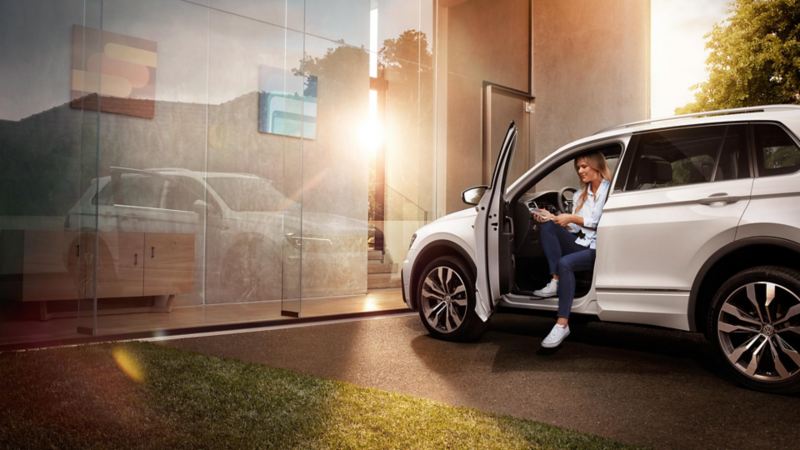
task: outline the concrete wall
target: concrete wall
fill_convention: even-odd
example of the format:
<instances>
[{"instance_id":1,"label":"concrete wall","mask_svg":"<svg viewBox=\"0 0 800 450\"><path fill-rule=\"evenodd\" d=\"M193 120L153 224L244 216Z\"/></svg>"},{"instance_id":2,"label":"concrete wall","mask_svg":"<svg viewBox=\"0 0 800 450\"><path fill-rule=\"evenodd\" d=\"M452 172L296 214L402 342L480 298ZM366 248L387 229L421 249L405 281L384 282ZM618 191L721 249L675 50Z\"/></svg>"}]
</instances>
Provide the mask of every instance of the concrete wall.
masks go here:
<instances>
[{"instance_id":1,"label":"concrete wall","mask_svg":"<svg viewBox=\"0 0 800 450\"><path fill-rule=\"evenodd\" d=\"M440 188L444 190L437 213L442 214L465 208L459 197L462 189L482 183L482 147L481 88L484 80L530 93L535 97L531 143L529 148L517 148L517 152L528 152L531 166L564 144L615 124L647 118L649 114L649 41L650 6L647 0L516 0L499 2L469 0L465 1L440 1L438 13L438 92L439 100L437 149L445 155L446 166L439 171ZM564 182L575 182L565 177Z\"/></svg>"},{"instance_id":2,"label":"concrete wall","mask_svg":"<svg viewBox=\"0 0 800 450\"><path fill-rule=\"evenodd\" d=\"M481 183L483 162L482 157L481 130L482 90L483 82L488 81L522 91L529 91L529 79L530 53L529 47L530 7L528 0L511 0L500 2L485 0L472 0L464 2L439 3L440 24L446 19L447 27L439 31L440 46L446 46L446 56L438 61L446 66L446 130L446 144L440 147L446 154L444 211L440 208L439 212L451 212L465 207L459 195L465 188Z\"/></svg>"},{"instance_id":3,"label":"concrete wall","mask_svg":"<svg viewBox=\"0 0 800 450\"><path fill-rule=\"evenodd\" d=\"M649 1L637 0L535 0L533 15L533 94L536 98L534 144L537 161L562 145L607 127L626 122L645 119L649 116L649 22L650 10Z\"/></svg>"}]
</instances>

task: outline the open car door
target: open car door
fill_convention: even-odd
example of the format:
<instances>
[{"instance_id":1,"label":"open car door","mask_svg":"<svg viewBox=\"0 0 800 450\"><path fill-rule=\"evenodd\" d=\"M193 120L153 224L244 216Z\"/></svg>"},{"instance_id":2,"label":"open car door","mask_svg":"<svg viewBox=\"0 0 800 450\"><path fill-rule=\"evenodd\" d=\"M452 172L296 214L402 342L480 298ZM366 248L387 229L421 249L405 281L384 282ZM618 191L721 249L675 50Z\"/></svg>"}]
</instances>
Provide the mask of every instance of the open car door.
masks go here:
<instances>
[{"instance_id":1,"label":"open car door","mask_svg":"<svg viewBox=\"0 0 800 450\"><path fill-rule=\"evenodd\" d=\"M507 205L505 195L508 173L517 139L517 127L512 120L505 136L493 173L490 186L476 207L478 212L474 227L476 247L476 265L477 269L476 288L476 313L484 321L488 320L501 296L505 282L510 274L511 257L505 244L510 235L513 239L513 221L506 215Z\"/></svg>"}]
</instances>

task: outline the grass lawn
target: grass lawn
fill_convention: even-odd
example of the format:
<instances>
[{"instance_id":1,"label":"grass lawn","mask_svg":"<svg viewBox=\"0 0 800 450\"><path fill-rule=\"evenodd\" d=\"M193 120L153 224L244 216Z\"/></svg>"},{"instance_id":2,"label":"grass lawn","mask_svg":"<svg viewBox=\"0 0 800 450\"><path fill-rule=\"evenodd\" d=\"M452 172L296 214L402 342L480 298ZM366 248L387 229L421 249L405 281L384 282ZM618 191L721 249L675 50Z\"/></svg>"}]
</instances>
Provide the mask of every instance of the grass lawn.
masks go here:
<instances>
[{"instance_id":1,"label":"grass lawn","mask_svg":"<svg viewBox=\"0 0 800 450\"><path fill-rule=\"evenodd\" d=\"M623 448L620 444L609 440L520 419L489 414L472 409L448 406L435 402L237 361L210 357L148 343L122 343L0 354L0 448L404 448Z\"/></svg>"}]
</instances>

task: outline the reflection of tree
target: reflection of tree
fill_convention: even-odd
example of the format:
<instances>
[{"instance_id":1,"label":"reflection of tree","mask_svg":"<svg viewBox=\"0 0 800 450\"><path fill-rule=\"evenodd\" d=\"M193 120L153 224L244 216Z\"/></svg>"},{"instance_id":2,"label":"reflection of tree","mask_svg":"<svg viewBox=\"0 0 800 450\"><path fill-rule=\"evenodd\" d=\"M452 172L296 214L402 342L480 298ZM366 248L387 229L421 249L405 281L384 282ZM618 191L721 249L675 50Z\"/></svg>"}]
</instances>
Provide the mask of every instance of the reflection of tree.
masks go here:
<instances>
[{"instance_id":1,"label":"reflection of tree","mask_svg":"<svg viewBox=\"0 0 800 450\"><path fill-rule=\"evenodd\" d=\"M432 61L432 54L428 48L427 36L422 32L411 29L403 32L397 39L385 39L383 47L379 50L380 57L384 65L391 67L403 67L403 61L421 65L430 68Z\"/></svg>"},{"instance_id":2,"label":"reflection of tree","mask_svg":"<svg viewBox=\"0 0 800 450\"><path fill-rule=\"evenodd\" d=\"M397 37L385 40L379 52L378 86L386 86L379 96L384 102L381 122L394 141L387 143L387 148L403 149L402 167L394 167L390 170L421 176L407 183L429 198L432 187L424 184L431 182L423 174L429 173L430 162L422 157L431 155L433 122L433 57L426 34L410 28ZM340 117L326 119L326 111L332 102L352 103L353 99L365 96L362 85L351 81L358 79L367 79L364 70L367 66L368 54L366 49L341 45L329 49L320 57L306 56L292 72L296 75L304 77L305 95L311 95L317 92L317 82L320 88L318 102L319 138L324 141L323 122L340 123ZM369 217L374 217L375 195L375 164L370 164L369 189ZM408 195L413 199L417 195ZM360 88L361 93L354 90Z\"/></svg>"},{"instance_id":3,"label":"reflection of tree","mask_svg":"<svg viewBox=\"0 0 800 450\"><path fill-rule=\"evenodd\" d=\"M411 29L403 32L397 38L385 40L379 52L380 60L379 73L387 80L386 121L387 135L392 139L387 144L388 159L387 170L394 172L392 188L413 201L417 215L427 209L432 199L433 186L430 181L431 159L433 152L433 56L425 33ZM412 213L400 204L393 205L391 196L395 191L390 191L387 200L386 219L414 219L404 215Z\"/></svg>"},{"instance_id":4,"label":"reflection of tree","mask_svg":"<svg viewBox=\"0 0 800 450\"><path fill-rule=\"evenodd\" d=\"M299 62L299 67L292 69L293 75L304 76L305 95L317 94L317 80L320 85L327 86L335 86L339 88L354 87L362 87L351 81L361 78L365 78L364 70L367 66L368 55L364 49L341 45L334 48L329 48L323 56L319 57L307 56Z\"/></svg>"}]
</instances>

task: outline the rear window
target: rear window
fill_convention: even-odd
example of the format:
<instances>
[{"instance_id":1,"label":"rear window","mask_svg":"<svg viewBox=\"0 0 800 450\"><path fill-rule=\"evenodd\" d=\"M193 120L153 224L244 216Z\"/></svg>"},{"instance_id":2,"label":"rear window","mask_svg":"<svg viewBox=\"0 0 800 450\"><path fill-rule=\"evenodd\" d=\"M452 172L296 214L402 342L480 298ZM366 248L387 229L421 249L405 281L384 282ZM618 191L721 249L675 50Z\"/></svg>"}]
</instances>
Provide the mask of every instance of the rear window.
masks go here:
<instances>
[{"instance_id":1,"label":"rear window","mask_svg":"<svg viewBox=\"0 0 800 450\"><path fill-rule=\"evenodd\" d=\"M758 124L754 126L756 153L756 159L759 176L770 176L786 174L795 172L800 169L800 149L788 134L779 126L772 124Z\"/></svg>"},{"instance_id":2,"label":"rear window","mask_svg":"<svg viewBox=\"0 0 800 450\"><path fill-rule=\"evenodd\" d=\"M657 131L645 133L635 136L631 143L634 156L625 190L631 191L745 178L750 176L748 167L745 125L722 125Z\"/></svg>"},{"instance_id":3,"label":"rear window","mask_svg":"<svg viewBox=\"0 0 800 450\"><path fill-rule=\"evenodd\" d=\"M116 204L120 205L156 208L160 207L162 191L164 181L162 177L133 173L123 173L118 176L112 176L110 180L103 187L93 201L94 204L108 206Z\"/></svg>"}]
</instances>

